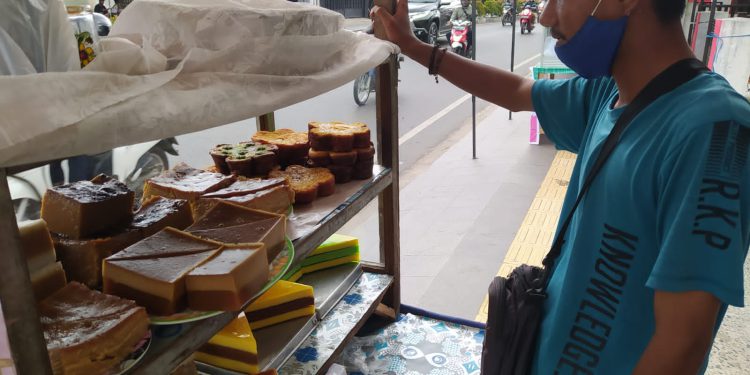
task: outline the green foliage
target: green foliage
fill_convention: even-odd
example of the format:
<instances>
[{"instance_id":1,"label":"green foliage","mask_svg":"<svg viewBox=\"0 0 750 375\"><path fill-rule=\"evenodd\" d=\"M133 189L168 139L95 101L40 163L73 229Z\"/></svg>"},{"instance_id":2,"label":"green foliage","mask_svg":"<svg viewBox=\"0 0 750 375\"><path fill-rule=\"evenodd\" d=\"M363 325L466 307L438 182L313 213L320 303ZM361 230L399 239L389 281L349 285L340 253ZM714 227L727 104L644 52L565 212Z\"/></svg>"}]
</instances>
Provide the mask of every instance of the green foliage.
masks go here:
<instances>
[{"instance_id":1,"label":"green foliage","mask_svg":"<svg viewBox=\"0 0 750 375\"><path fill-rule=\"evenodd\" d=\"M487 10L485 4L480 1L476 2L477 11L477 15L480 17L483 17L487 14Z\"/></svg>"},{"instance_id":2,"label":"green foliage","mask_svg":"<svg viewBox=\"0 0 750 375\"><path fill-rule=\"evenodd\" d=\"M496 0L486 0L484 4L484 6L486 9L486 13L490 15L496 16L500 16L502 13L502 7L500 3Z\"/></svg>"}]
</instances>

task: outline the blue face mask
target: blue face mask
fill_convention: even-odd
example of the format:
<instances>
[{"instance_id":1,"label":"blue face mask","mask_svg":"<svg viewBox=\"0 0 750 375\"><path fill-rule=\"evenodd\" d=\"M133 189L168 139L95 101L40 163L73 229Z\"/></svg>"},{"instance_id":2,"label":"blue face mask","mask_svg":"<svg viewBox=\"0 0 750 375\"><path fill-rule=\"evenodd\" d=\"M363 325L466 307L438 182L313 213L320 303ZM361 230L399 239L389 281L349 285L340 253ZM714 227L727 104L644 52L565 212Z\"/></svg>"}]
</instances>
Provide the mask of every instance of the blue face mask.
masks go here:
<instances>
[{"instance_id":1,"label":"blue face mask","mask_svg":"<svg viewBox=\"0 0 750 375\"><path fill-rule=\"evenodd\" d=\"M598 20L594 15L602 1L599 2L580 30L564 44L555 47L555 52L561 61L581 76L588 79L611 76L611 69L625 31L628 17L624 16L614 20Z\"/></svg>"}]
</instances>

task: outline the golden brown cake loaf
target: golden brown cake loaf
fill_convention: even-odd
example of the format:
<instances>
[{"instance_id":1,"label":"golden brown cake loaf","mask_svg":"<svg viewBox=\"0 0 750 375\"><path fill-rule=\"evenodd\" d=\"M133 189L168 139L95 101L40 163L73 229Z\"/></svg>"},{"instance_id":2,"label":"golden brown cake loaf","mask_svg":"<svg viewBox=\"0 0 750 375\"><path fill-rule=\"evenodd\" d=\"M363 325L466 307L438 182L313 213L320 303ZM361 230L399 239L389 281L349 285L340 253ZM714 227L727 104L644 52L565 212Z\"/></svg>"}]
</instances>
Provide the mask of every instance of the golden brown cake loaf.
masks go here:
<instances>
[{"instance_id":1,"label":"golden brown cake loaf","mask_svg":"<svg viewBox=\"0 0 750 375\"><path fill-rule=\"evenodd\" d=\"M105 176L99 176L91 181L81 181L49 188L45 194L42 201L41 215L51 232L62 234L74 239L86 238L120 227L125 227L133 217L134 193L123 183Z\"/></svg>"},{"instance_id":2,"label":"golden brown cake loaf","mask_svg":"<svg viewBox=\"0 0 750 375\"><path fill-rule=\"evenodd\" d=\"M311 148L321 151L327 151L346 152L356 148L363 148L369 146L370 142L370 131L366 124L362 123L354 123L348 124L340 122L310 122L308 125L309 137Z\"/></svg>"},{"instance_id":3,"label":"golden brown cake loaf","mask_svg":"<svg viewBox=\"0 0 750 375\"><path fill-rule=\"evenodd\" d=\"M228 186L235 182L236 178L219 173L213 173L191 167L184 163L179 163L169 171L165 171L161 175L148 180L144 187L143 202L152 196L160 196L173 199L183 199L192 201L204 194L218 190Z\"/></svg>"},{"instance_id":4,"label":"golden brown cake loaf","mask_svg":"<svg viewBox=\"0 0 750 375\"><path fill-rule=\"evenodd\" d=\"M222 173L227 174L231 173L237 176L253 177L258 176L266 176L270 170L277 166L279 161L278 156L279 149L275 145L269 144L262 144L254 142L242 142L234 145L226 144L218 145L209 152L214 161L215 165Z\"/></svg>"},{"instance_id":5,"label":"golden brown cake loaf","mask_svg":"<svg viewBox=\"0 0 750 375\"><path fill-rule=\"evenodd\" d=\"M330 195L335 192L335 178L328 169L322 168L307 168L297 165L293 165L282 171L272 171L270 177L286 177L295 193L295 203L303 204L312 202L318 197L322 197Z\"/></svg>"},{"instance_id":6,"label":"golden brown cake loaf","mask_svg":"<svg viewBox=\"0 0 750 375\"><path fill-rule=\"evenodd\" d=\"M252 137L252 141L264 144L270 144L278 147L279 163L283 169L292 164L304 164L309 148L308 133L304 132L296 132L290 129L280 129L273 131L259 131Z\"/></svg>"},{"instance_id":7,"label":"golden brown cake loaf","mask_svg":"<svg viewBox=\"0 0 750 375\"><path fill-rule=\"evenodd\" d=\"M321 151L310 149L308 154L308 158L309 162L312 167L326 167L331 164L330 151Z\"/></svg>"},{"instance_id":8,"label":"golden brown cake loaf","mask_svg":"<svg viewBox=\"0 0 750 375\"><path fill-rule=\"evenodd\" d=\"M338 165L329 165L328 168L335 178L335 183L340 184L350 182L352 179L354 167L349 165L350 166Z\"/></svg>"},{"instance_id":9,"label":"golden brown cake loaf","mask_svg":"<svg viewBox=\"0 0 750 375\"><path fill-rule=\"evenodd\" d=\"M134 302L91 290L81 284L73 282L39 303L39 313L50 360L54 374L105 374L124 360L147 334L149 322L145 309L137 306Z\"/></svg>"}]
</instances>

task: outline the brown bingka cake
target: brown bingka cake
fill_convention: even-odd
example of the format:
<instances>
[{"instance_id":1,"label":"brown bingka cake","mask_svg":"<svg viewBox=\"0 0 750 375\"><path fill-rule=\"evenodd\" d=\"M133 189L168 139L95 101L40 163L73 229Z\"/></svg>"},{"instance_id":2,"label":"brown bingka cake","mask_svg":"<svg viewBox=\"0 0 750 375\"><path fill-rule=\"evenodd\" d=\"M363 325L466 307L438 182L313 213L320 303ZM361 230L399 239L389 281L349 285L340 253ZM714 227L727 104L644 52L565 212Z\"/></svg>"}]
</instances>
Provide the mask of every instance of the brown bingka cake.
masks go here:
<instances>
[{"instance_id":1,"label":"brown bingka cake","mask_svg":"<svg viewBox=\"0 0 750 375\"><path fill-rule=\"evenodd\" d=\"M49 188L46 192L42 201L41 216L45 221L51 232L62 234L73 239L87 238L120 226L125 226L133 217L132 209L134 201L134 193L123 183L106 176L100 175L89 181L81 181Z\"/></svg>"},{"instance_id":2,"label":"brown bingka cake","mask_svg":"<svg viewBox=\"0 0 750 375\"><path fill-rule=\"evenodd\" d=\"M248 209L244 207L223 202L218 204L192 226L187 229L191 234L203 238L227 244L260 242L265 244L269 263L273 261L285 245L286 223L286 216L256 210Z\"/></svg>"},{"instance_id":3,"label":"brown bingka cake","mask_svg":"<svg viewBox=\"0 0 750 375\"><path fill-rule=\"evenodd\" d=\"M152 197L144 203L135 215L129 227L98 238L74 240L53 233L55 247L68 279L81 282L92 288L99 287L102 281L102 260L163 229L168 225L183 229L192 223L192 216L187 201L169 199L161 197Z\"/></svg>"},{"instance_id":4,"label":"brown bingka cake","mask_svg":"<svg viewBox=\"0 0 750 375\"><path fill-rule=\"evenodd\" d=\"M228 187L211 193L206 194L192 204L194 217L199 218L220 201L231 202L249 208L278 213L286 213L294 200L294 193L285 178L273 178L269 179L240 179Z\"/></svg>"},{"instance_id":5,"label":"brown bingka cake","mask_svg":"<svg viewBox=\"0 0 750 375\"><path fill-rule=\"evenodd\" d=\"M282 168L295 164L304 164L309 149L308 134L305 132L296 132L290 129L280 129L273 131L260 131L253 135L252 140L259 143L273 145L279 148L279 163Z\"/></svg>"},{"instance_id":6,"label":"brown bingka cake","mask_svg":"<svg viewBox=\"0 0 750 375\"><path fill-rule=\"evenodd\" d=\"M310 203L318 197L322 197L330 195L335 192L335 179L329 170L322 168L306 168L302 166L294 165L288 167L285 171L272 171L270 177L285 177L289 182L295 194L295 203Z\"/></svg>"},{"instance_id":7,"label":"brown bingka cake","mask_svg":"<svg viewBox=\"0 0 750 375\"><path fill-rule=\"evenodd\" d=\"M188 201L180 199L170 199L158 196L154 196L145 201L136 213L129 227L139 230L144 238L150 236L167 227L179 229L184 229L193 223L192 213Z\"/></svg>"},{"instance_id":8,"label":"brown bingka cake","mask_svg":"<svg viewBox=\"0 0 750 375\"><path fill-rule=\"evenodd\" d=\"M136 301L140 305L145 307L151 315L171 315L184 309L187 305L187 299L185 278L192 270L208 261L219 253L220 249L213 250L184 255L177 255L159 258L107 259L104 264L103 274L104 276L103 289L105 293L115 295Z\"/></svg>"},{"instance_id":9,"label":"brown bingka cake","mask_svg":"<svg viewBox=\"0 0 750 375\"><path fill-rule=\"evenodd\" d=\"M289 185L285 184L282 186L277 186L269 189L246 195L232 196L224 198L214 198L212 194L208 194L195 201L193 205L193 213L195 218L200 218L209 210L215 206L218 202L225 202L239 205L251 209L255 209L280 214L286 213L294 202L295 196L294 192Z\"/></svg>"},{"instance_id":10,"label":"brown bingka cake","mask_svg":"<svg viewBox=\"0 0 750 375\"><path fill-rule=\"evenodd\" d=\"M93 291L74 281L39 303L39 314L50 360L54 374L104 374L124 360L131 352L138 342L146 336L149 322L145 310L131 301Z\"/></svg>"},{"instance_id":11,"label":"brown bingka cake","mask_svg":"<svg viewBox=\"0 0 750 375\"><path fill-rule=\"evenodd\" d=\"M161 175L148 180L144 187L143 202L152 196L160 196L175 199L185 199L191 202L204 194L219 190L228 186L235 182L236 178L219 173L213 173L190 167L183 163L176 165L173 169L163 172Z\"/></svg>"},{"instance_id":12,"label":"brown bingka cake","mask_svg":"<svg viewBox=\"0 0 750 375\"><path fill-rule=\"evenodd\" d=\"M238 176L252 177L255 176L265 176L271 170L278 165L278 148L274 145L259 144L254 142L244 142L234 145L224 144L218 145L209 152L214 161L215 165L222 173L227 174L231 173Z\"/></svg>"},{"instance_id":13,"label":"brown bingka cake","mask_svg":"<svg viewBox=\"0 0 750 375\"><path fill-rule=\"evenodd\" d=\"M116 260L153 258L159 258L192 254L210 251L220 248L223 244L208 240L201 239L190 234L173 228L168 227L154 235L136 243L117 253L107 258L107 261Z\"/></svg>"},{"instance_id":14,"label":"brown bingka cake","mask_svg":"<svg viewBox=\"0 0 750 375\"><path fill-rule=\"evenodd\" d=\"M235 248L225 249L215 257L194 269L187 275L186 282L188 297L188 307L193 310L202 311L240 311L244 304L263 288L269 277L269 269L265 247L262 243L239 245Z\"/></svg>"}]
</instances>

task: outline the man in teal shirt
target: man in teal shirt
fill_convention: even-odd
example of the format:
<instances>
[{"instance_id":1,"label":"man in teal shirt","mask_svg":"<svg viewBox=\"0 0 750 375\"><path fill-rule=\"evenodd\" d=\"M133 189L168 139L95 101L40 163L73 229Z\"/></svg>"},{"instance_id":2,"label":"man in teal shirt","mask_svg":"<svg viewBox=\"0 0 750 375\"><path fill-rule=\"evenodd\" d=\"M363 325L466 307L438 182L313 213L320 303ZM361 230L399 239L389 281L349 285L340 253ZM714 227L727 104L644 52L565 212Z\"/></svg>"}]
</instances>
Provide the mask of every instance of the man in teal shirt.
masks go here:
<instances>
[{"instance_id":1,"label":"man in teal shirt","mask_svg":"<svg viewBox=\"0 0 750 375\"><path fill-rule=\"evenodd\" d=\"M704 371L710 348L728 305L743 306L743 265L750 242L750 104L715 73L705 72L656 100L635 117L576 212L551 279L533 367L537 374L696 374ZM468 92L513 111L536 111L546 132L557 147L579 154L562 213L568 213L603 143L622 112L654 77L678 62L694 57L684 38L680 19L685 7L684 0L550 0L539 20L557 40L557 56L581 76L565 81L533 81L435 49L418 41L410 32L405 0L400 0L394 17L376 6L372 17L384 24L388 39L399 45L404 53Z\"/></svg>"}]
</instances>

